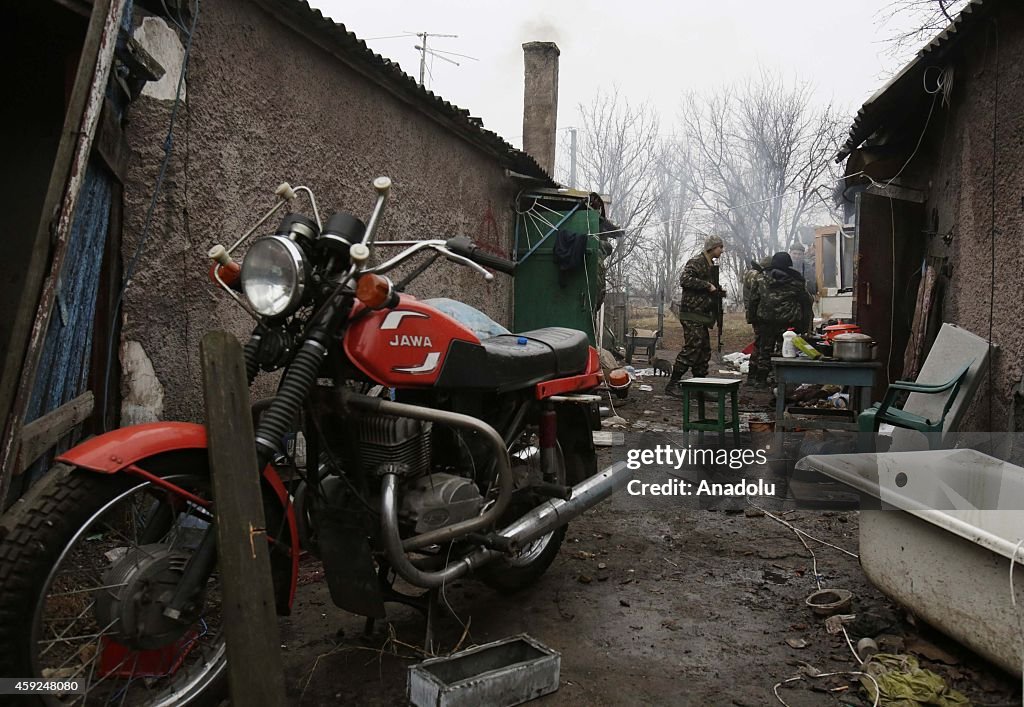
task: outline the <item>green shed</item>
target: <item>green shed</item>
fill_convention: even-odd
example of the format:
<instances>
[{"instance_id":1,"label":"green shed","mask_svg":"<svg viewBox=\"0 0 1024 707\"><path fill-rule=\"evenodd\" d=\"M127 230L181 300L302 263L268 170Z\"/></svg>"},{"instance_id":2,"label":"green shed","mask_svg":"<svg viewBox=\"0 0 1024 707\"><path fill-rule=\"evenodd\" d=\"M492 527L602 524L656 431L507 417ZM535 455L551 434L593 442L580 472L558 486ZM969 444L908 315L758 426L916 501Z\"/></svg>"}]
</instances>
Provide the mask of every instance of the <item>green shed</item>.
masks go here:
<instances>
[{"instance_id":1,"label":"green shed","mask_svg":"<svg viewBox=\"0 0 1024 707\"><path fill-rule=\"evenodd\" d=\"M606 238L601 235L600 212L588 207L589 194L582 192L559 193L555 190L541 190L522 194L519 199L515 233L516 239L515 258L518 263L515 280L514 311L514 331L523 331L550 326L567 327L585 331L592 345L596 346L595 323L603 297L605 284L603 266ZM587 237L582 266L562 272L555 256L556 232L563 230Z\"/></svg>"}]
</instances>

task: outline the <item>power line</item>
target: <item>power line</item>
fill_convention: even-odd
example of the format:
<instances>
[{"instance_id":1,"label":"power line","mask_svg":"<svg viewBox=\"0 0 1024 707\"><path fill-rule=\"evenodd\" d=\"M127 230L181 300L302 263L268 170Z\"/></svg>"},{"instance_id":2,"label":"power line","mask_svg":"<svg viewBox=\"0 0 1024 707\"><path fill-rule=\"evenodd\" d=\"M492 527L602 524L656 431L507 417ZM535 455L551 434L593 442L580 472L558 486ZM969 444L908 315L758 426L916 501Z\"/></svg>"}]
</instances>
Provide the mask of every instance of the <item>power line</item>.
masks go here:
<instances>
[{"instance_id":1,"label":"power line","mask_svg":"<svg viewBox=\"0 0 1024 707\"><path fill-rule=\"evenodd\" d=\"M407 32L402 34L396 35L383 36L367 38L363 39L364 42L374 41L381 40L399 38L405 38L411 36L415 36L415 33Z\"/></svg>"}]
</instances>

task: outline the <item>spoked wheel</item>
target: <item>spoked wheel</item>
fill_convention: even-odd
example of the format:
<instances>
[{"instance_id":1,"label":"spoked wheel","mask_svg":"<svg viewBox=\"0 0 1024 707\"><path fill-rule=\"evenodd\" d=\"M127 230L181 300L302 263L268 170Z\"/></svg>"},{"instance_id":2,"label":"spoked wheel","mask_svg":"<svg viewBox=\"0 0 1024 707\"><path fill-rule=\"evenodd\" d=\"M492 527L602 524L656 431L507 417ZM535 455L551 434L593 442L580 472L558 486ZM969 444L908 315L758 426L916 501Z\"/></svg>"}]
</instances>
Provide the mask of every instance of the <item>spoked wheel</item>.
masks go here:
<instances>
[{"instance_id":1,"label":"spoked wheel","mask_svg":"<svg viewBox=\"0 0 1024 707\"><path fill-rule=\"evenodd\" d=\"M563 526L524 545L516 555L499 559L481 568L480 577L488 585L502 591L514 592L533 584L547 569L555 559L567 531L567 526ZM536 436L524 434L510 450L510 455L516 477L522 479L527 478L535 482L545 481L542 470ZM526 491L518 491L502 522L503 525L511 522L534 507L538 501ZM566 485L566 461L559 447L559 463L553 479L546 479L550 483Z\"/></svg>"},{"instance_id":2,"label":"spoked wheel","mask_svg":"<svg viewBox=\"0 0 1024 707\"><path fill-rule=\"evenodd\" d=\"M0 675L78 682L81 693L42 698L46 703L74 705L179 705L206 702L224 689L226 658L221 621L221 589L216 570L198 597L177 620L163 615L183 571L213 516L201 502L212 498L207 470L183 468L160 476L193 495L189 499L126 473L109 476L59 468L39 483L8 523L0 548Z\"/></svg>"}]
</instances>

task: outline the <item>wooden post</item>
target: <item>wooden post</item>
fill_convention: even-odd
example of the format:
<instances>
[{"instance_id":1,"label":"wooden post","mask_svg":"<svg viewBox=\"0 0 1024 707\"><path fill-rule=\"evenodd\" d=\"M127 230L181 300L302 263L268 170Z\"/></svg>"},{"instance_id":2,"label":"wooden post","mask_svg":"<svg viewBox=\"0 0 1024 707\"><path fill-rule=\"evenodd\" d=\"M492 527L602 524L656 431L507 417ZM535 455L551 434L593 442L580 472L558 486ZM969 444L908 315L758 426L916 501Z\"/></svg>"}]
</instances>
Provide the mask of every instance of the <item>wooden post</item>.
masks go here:
<instances>
[{"instance_id":1,"label":"wooden post","mask_svg":"<svg viewBox=\"0 0 1024 707\"><path fill-rule=\"evenodd\" d=\"M232 702L239 705L285 706L284 676L279 657L280 638L273 594L269 556L246 374L241 345L233 335L213 330L202 338L201 353L209 456L212 473L222 594L223 623L227 646L229 684Z\"/></svg>"}]
</instances>

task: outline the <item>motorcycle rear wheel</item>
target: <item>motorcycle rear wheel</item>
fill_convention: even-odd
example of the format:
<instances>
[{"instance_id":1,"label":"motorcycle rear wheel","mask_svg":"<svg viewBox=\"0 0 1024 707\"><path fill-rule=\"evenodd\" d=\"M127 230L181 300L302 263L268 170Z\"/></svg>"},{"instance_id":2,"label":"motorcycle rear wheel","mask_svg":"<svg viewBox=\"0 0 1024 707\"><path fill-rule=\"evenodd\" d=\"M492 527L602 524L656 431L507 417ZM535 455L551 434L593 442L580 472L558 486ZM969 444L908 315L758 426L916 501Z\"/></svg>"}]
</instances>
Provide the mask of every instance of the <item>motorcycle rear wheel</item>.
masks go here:
<instances>
[{"instance_id":1,"label":"motorcycle rear wheel","mask_svg":"<svg viewBox=\"0 0 1024 707\"><path fill-rule=\"evenodd\" d=\"M568 525L563 526L527 544L516 557L497 559L479 570L479 578L490 587L504 593L512 593L523 590L532 585L544 574L556 558L566 534ZM559 451L562 462L556 483L566 485L566 479L576 478L585 468L585 458L575 450L571 449L567 452ZM507 515L506 521L510 523L529 508L514 504Z\"/></svg>"},{"instance_id":2,"label":"motorcycle rear wheel","mask_svg":"<svg viewBox=\"0 0 1024 707\"><path fill-rule=\"evenodd\" d=\"M200 507L130 474L95 474L60 465L45 476L7 517L0 532L0 675L84 682L85 694L38 698L38 704L85 705L117 703L155 707L217 703L226 693L226 654L220 620L220 590L217 571L209 578L201 601L182 624L162 618L163 604L211 516ZM212 498L205 460L188 464L141 465L197 496Z\"/></svg>"}]
</instances>

